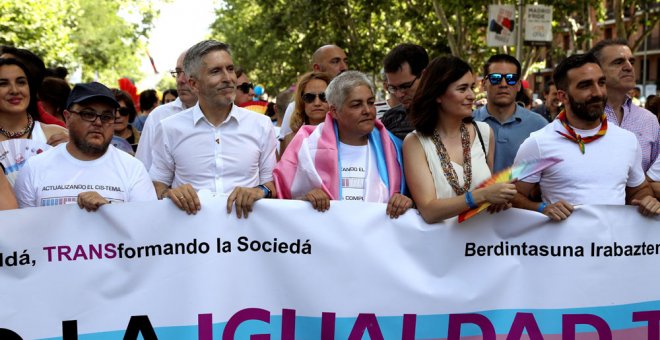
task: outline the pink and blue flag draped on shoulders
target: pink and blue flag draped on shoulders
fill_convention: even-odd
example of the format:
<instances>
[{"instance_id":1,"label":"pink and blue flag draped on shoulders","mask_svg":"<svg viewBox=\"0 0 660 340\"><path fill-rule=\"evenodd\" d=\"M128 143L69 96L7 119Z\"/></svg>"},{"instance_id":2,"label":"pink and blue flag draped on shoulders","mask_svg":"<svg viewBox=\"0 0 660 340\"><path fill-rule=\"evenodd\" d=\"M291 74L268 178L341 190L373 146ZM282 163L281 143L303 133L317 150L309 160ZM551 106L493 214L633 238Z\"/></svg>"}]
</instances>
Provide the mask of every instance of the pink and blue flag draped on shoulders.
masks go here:
<instances>
[{"instance_id":1,"label":"pink and blue flag draped on shoulders","mask_svg":"<svg viewBox=\"0 0 660 340\"><path fill-rule=\"evenodd\" d=\"M335 121L329 113L325 121L317 126L304 126L298 131L273 172L274 180L279 198L291 199L300 198L314 188L321 188L333 200L341 200L341 179L338 132ZM374 151L381 184L388 190L390 198L394 193L405 193L405 183L400 140L385 129L380 121L376 120L374 129L369 136L369 145ZM365 193L365 201L375 202L379 200L373 199L377 190L366 188Z\"/></svg>"}]
</instances>

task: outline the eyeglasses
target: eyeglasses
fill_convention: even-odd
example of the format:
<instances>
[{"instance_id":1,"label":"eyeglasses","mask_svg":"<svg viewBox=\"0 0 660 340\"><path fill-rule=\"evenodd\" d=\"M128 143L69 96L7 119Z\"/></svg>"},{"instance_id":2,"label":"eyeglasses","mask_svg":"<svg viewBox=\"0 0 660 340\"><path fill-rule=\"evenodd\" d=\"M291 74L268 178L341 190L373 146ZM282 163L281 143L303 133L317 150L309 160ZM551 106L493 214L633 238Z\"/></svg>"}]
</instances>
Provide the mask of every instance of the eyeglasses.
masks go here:
<instances>
[{"instance_id":1,"label":"eyeglasses","mask_svg":"<svg viewBox=\"0 0 660 340\"><path fill-rule=\"evenodd\" d=\"M184 71L182 70L173 70L169 71L169 72L173 78L178 78L179 75L184 73Z\"/></svg>"},{"instance_id":2,"label":"eyeglasses","mask_svg":"<svg viewBox=\"0 0 660 340\"><path fill-rule=\"evenodd\" d=\"M121 107L116 111L122 116L129 116L131 112L131 110L129 108L125 107Z\"/></svg>"},{"instance_id":3,"label":"eyeglasses","mask_svg":"<svg viewBox=\"0 0 660 340\"><path fill-rule=\"evenodd\" d=\"M404 92L410 89L418 78L419 77L415 77L415 79L409 82L398 85L400 86L395 86L389 85L387 88L388 93L393 94L394 94L400 91L400 92Z\"/></svg>"},{"instance_id":4,"label":"eyeglasses","mask_svg":"<svg viewBox=\"0 0 660 340\"><path fill-rule=\"evenodd\" d=\"M93 123L99 118L102 124L109 124L115 122L115 115L114 111L105 111L99 114L95 111L91 110L75 111L71 110L66 110L72 113L74 113L78 115L85 121Z\"/></svg>"},{"instance_id":5,"label":"eyeglasses","mask_svg":"<svg viewBox=\"0 0 660 340\"><path fill-rule=\"evenodd\" d=\"M327 102L326 95L324 92L322 92L317 94L315 93L306 93L302 94L302 99L305 103L309 104L314 102L317 96L323 102Z\"/></svg>"},{"instance_id":6,"label":"eyeglasses","mask_svg":"<svg viewBox=\"0 0 660 340\"><path fill-rule=\"evenodd\" d=\"M498 85L502 82L503 77L507 85L513 86L517 83L519 79L519 75L510 73L506 74L496 73L491 73L486 76L492 85Z\"/></svg>"},{"instance_id":7,"label":"eyeglasses","mask_svg":"<svg viewBox=\"0 0 660 340\"><path fill-rule=\"evenodd\" d=\"M237 89L239 89L244 93L248 93L250 89L253 89L254 87L255 86L251 83L246 82L239 85L237 85Z\"/></svg>"}]
</instances>

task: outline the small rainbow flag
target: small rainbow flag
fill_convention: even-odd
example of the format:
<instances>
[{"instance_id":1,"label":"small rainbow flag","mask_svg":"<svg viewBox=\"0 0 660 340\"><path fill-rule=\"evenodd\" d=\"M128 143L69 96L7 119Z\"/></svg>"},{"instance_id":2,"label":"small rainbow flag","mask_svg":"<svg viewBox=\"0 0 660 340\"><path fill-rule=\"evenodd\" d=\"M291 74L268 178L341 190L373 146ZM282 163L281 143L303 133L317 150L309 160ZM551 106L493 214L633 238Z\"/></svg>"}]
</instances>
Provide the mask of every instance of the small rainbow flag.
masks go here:
<instances>
[{"instance_id":1,"label":"small rainbow flag","mask_svg":"<svg viewBox=\"0 0 660 340\"><path fill-rule=\"evenodd\" d=\"M562 161L562 159L551 157L545 158L525 161L515 164L508 168L497 173L480 184L477 188L483 188L496 183L505 183L523 179L539 172L553 165ZM489 202L484 202L479 207L465 211L459 215L458 222L460 223L476 215L492 204Z\"/></svg>"},{"instance_id":2,"label":"small rainbow flag","mask_svg":"<svg viewBox=\"0 0 660 340\"><path fill-rule=\"evenodd\" d=\"M261 114L265 114L267 109L268 103L269 102L263 101L249 101L247 102L246 102L241 105L240 106L247 109Z\"/></svg>"}]
</instances>

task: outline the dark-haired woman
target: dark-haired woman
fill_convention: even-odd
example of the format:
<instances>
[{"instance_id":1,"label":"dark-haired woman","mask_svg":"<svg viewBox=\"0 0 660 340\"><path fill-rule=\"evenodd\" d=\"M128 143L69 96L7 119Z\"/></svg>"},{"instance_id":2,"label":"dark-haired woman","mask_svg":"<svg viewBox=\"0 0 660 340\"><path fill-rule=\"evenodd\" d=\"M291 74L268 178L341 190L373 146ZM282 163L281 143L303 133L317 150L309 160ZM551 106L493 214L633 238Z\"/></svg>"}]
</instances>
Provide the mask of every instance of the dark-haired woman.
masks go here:
<instances>
[{"instance_id":1,"label":"dark-haired woman","mask_svg":"<svg viewBox=\"0 0 660 340\"><path fill-rule=\"evenodd\" d=\"M36 91L33 85L26 66L16 59L10 58L0 58L0 144L9 140L26 139L31 139L34 152L30 153L18 152L14 154L7 153L1 161L5 164L5 171L11 183L26 160L28 156L38 153L49 148L48 145L54 145L68 141L68 131L60 126L45 124L37 121L38 114L37 107Z\"/></svg>"},{"instance_id":2,"label":"dark-haired woman","mask_svg":"<svg viewBox=\"0 0 660 340\"><path fill-rule=\"evenodd\" d=\"M472 121L472 109L474 98L475 77L469 65L459 58L449 56L437 58L430 63L421 77L419 86L410 109L409 116L416 130L405 138L403 149L405 176L414 201L424 220L429 223L435 223L455 216L486 201L495 204L493 211L498 211L509 206L509 202L516 193L515 185L508 183L495 184L481 189L474 188L491 176L494 150L493 132L487 124Z\"/></svg>"},{"instance_id":3,"label":"dark-haired woman","mask_svg":"<svg viewBox=\"0 0 660 340\"><path fill-rule=\"evenodd\" d=\"M121 90L113 89L115 96L115 98L120 105L115 114L114 133L115 135L124 139L133 147L134 152L139 141L140 135L139 131L132 126L129 122L134 120L137 114L134 104L129 94Z\"/></svg>"}]
</instances>

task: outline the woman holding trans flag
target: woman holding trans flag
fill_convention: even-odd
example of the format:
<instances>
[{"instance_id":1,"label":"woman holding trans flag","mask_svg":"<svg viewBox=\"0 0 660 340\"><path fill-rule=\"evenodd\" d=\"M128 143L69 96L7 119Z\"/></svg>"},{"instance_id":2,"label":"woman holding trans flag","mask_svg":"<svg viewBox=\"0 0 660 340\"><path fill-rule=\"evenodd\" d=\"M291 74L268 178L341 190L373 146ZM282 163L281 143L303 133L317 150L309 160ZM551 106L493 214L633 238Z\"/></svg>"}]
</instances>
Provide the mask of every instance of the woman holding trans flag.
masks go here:
<instances>
[{"instance_id":1,"label":"woman holding trans flag","mask_svg":"<svg viewBox=\"0 0 660 340\"><path fill-rule=\"evenodd\" d=\"M459 58L449 56L434 59L424 71L408 115L416 130L407 136L403 144L404 162L407 181L413 198L421 215L426 222L433 223L456 216L470 208L475 208L486 201L492 203L491 211L499 211L510 206L509 202L516 193L515 185L510 183L499 183L482 188L474 189L480 184L491 177L494 152L494 143L493 130L485 123L472 121L472 108L475 97L474 93L475 77L469 65Z\"/></svg>"},{"instance_id":2,"label":"woman holding trans flag","mask_svg":"<svg viewBox=\"0 0 660 340\"><path fill-rule=\"evenodd\" d=\"M323 123L316 126L302 126L296 134L284 153L273 174L279 197L287 199L300 199L309 201L316 210L325 211L330 208L330 200L350 200L387 203L386 213L392 218L396 218L412 207L412 200L402 194L405 189L405 180L403 174L400 140L388 132L376 118L374 86L364 74L356 71L347 71L334 78L325 91L330 110Z\"/></svg>"}]
</instances>

